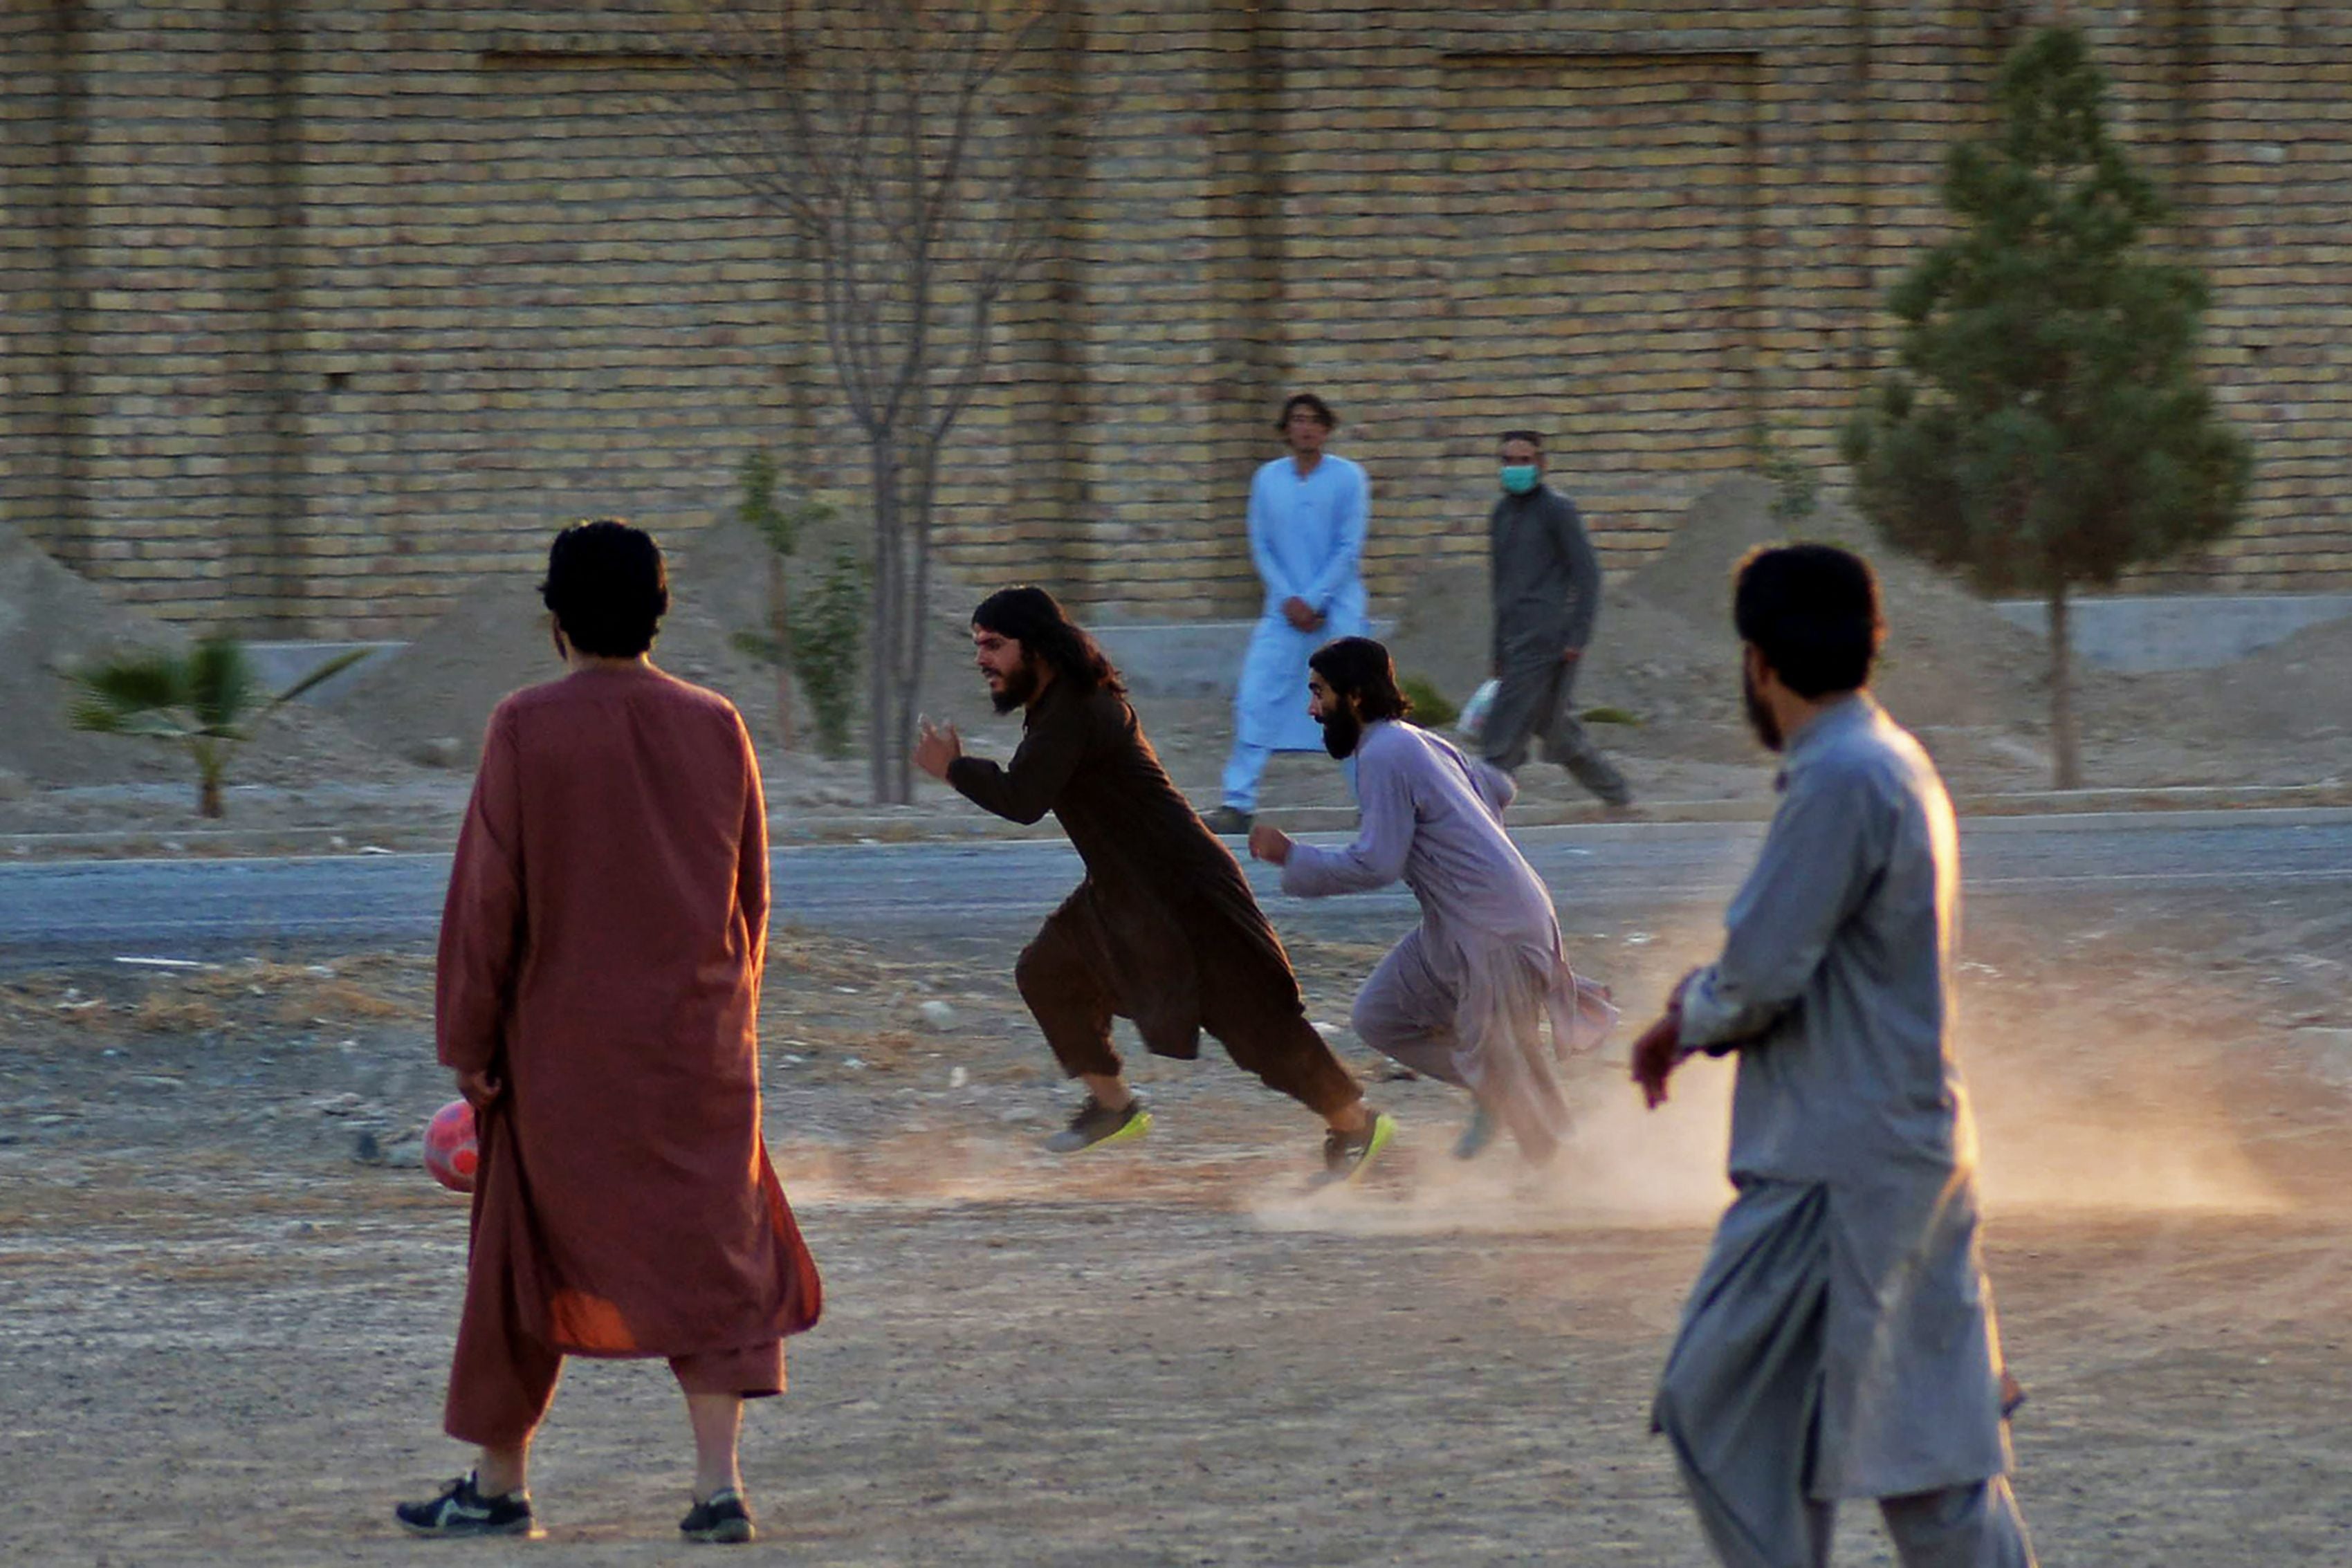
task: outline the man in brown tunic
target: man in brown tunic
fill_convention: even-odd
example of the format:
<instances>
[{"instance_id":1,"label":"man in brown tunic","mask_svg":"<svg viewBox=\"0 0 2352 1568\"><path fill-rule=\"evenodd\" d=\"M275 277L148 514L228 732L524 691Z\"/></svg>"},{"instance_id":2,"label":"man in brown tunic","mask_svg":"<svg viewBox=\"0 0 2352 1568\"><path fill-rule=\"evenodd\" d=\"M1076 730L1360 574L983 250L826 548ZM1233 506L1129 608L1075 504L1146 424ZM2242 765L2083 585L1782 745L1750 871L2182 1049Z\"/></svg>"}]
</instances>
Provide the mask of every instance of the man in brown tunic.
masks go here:
<instances>
[{"instance_id":1,"label":"man in brown tunic","mask_svg":"<svg viewBox=\"0 0 2352 1568\"><path fill-rule=\"evenodd\" d=\"M822 1288L762 1145L755 1029L769 904L765 816L756 760L740 716L724 698L662 674L646 656L668 596L660 553L649 535L614 521L566 528L553 542L543 591L568 675L509 696L492 715L452 872L440 936L436 1005L437 1053L477 1113L480 1146L466 1296L447 1393L445 1430L481 1449L476 1469L429 1500L398 1507L398 1522L422 1535L534 1533L527 1455L567 1354L667 1358L684 1391L698 1452L694 1507L680 1526L692 1540L750 1541L736 1453L742 1400L782 1390L782 1338L816 1322Z\"/></svg>"},{"instance_id":2,"label":"man in brown tunic","mask_svg":"<svg viewBox=\"0 0 2352 1568\"><path fill-rule=\"evenodd\" d=\"M1203 1030L1219 1039L1237 1063L1326 1119L1326 1170L1333 1177L1353 1176L1394 1134L1393 1120L1365 1106L1360 1088L1309 1023L1285 950L1257 906L1238 864L1169 779L1127 701L1120 678L1093 641L1045 590L1021 585L984 600L971 620L978 663L1000 713L1024 708L1024 739L1007 766L964 755L956 730L923 723L913 760L988 810L1025 824L1055 812L1087 866L1086 877L1019 956L1015 981L1065 1071L1087 1084L1087 1100L1049 1147L1065 1154L1143 1134L1151 1119L1125 1082L1109 1031L1113 1016L1129 1017L1152 1053L1192 1060Z\"/></svg>"}]
</instances>

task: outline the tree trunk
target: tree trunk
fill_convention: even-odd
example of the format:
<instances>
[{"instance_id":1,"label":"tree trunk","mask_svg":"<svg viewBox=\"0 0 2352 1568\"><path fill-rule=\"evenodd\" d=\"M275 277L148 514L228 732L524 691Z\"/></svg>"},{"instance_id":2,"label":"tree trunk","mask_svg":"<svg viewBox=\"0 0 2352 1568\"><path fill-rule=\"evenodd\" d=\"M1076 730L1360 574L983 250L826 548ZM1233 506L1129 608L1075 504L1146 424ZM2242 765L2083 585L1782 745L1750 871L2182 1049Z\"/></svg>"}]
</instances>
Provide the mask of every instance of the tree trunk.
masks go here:
<instances>
[{"instance_id":1,"label":"tree trunk","mask_svg":"<svg viewBox=\"0 0 2352 1568\"><path fill-rule=\"evenodd\" d=\"M772 549L770 560L770 601L771 628L776 663L777 722L781 747L789 752L796 744L793 695L793 653L788 600L789 581L783 553Z\"/></svg>"},{"instance_id":2,"label":"tree trunk","mask_svg":"<svg viewBox=\"0 0 2352 1568\"><path fill-rule=\"evenodd\" d=\"M2051 733L2054 763L2054 787L2062 791L2080 788L2079 733L2074 708L2072 672L2071 630L2065 582L2062 578L2053 582L2047 602L2050 650Z\"/></svg>"},{"instance_id":3,"label":"tree trunk","mask_svg":"<svg viewBox=\"0 0 2352 1568\"><path fill-rule=\"evenodd\" d=\"M927 433L918 455L903 522L910 555L905 640L897 669L899 690L899 724L902 736L914 734L923 669L928 615L929 528L937 470L937 437ZM901 800L912 801L913 774L910 750L902 750L900 765Z\"/></svg>"},{"instance_id":4,"label":"tree trunk","mask_svg":"<svg viewBox=\"0 0 2352 1568\"><path fill-rule=\"evenodd\" d=\"M197 758L200 777L199 814L207 819L219 819L225 817L225 803L223 792L223 777L225 769L215 759L200 752Z\"/></svg>"},{"instance_id":5,"label":"tree trunk","mask_svg":"<svg viewBox=\"0 0 2352 1568\"><path fill-rule=\"evenodd\" d=\"M895 431L887 428L867 433L872 479L875 548L866 684L869 734L869 789L875 804L902 803L903 796L894 790L899 773L894 763L902 745L896 718L892 676L903 609L900 581L898 477Z\"/></svg>"}]
</instances>

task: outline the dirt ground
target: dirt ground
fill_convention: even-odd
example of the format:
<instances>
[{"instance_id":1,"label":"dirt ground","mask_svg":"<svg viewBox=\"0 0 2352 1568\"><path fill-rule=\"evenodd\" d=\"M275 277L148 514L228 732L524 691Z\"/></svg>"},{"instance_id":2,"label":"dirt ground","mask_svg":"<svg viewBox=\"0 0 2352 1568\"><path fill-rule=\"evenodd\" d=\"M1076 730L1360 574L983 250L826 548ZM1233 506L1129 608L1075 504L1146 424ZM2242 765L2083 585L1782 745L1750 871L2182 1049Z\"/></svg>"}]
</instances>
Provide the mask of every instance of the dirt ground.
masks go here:
<instances>
[{"instance_id":1,"label":"dirt ground","mask_svg":"<svg viewBox=\"0 0 2352 1568\"><path fill-rule=\"evenodd\" d=\"M1143 1144L1066 1163L1033 1152L1066 1103L1008 978L1016 931L922 952L779 931L762 1022L770 1142L828 1281L827 1317L793 1346L792 1392L751 1415L746 1476L768 1537L743 1560L837 1564L1703 1563L1666 1453L1644 1430L1646 1396L1719 1202L1726 1068L1695 1065L1665 1111L1645 1116L1611 1048L1582 1078L1583 1130L1560 1166L1537 1175L1502 1154L1465 1168L1445 1157L1464 1105L1443 1085L1380 1079L1369 1092L1406 1126L1390 1167L1360 1190L1309 1196L1313 1128L1223 1061L1138 1063L1160 1124ZM279 955L197 970L106 966L0 977L0 1463L20 1490L0 1518L0 1563L102 1564L703 1561L674 1534L688 1471L683 1413L658 1366L575 1363L537 1453L545 1543L447 1549L400 1538L387 1510L462 1467L436 1416L463 1268L466 1210L417 1168L415 1133L448 1092L429 1047L430 956L405 951ZM2343 1560L2352 1534L2352 1031L2342 1028L2352 921L2336 894L1980 902L1967 939L1962 1050L1983 1124L1991 1264L2011 1360L2032 1391L2016 1428L2020 1493L2046 1563L2251 1568ZM1706 944L1717 910L1675 904L1570 933L1580 966L1614 984L1637 1020ZM1313 1017L1339 1020L1377 944L1296 941ZM1853 1511L1841 1563L1886 1561L1874 1521Z\"/></svg>"}]
</instances>

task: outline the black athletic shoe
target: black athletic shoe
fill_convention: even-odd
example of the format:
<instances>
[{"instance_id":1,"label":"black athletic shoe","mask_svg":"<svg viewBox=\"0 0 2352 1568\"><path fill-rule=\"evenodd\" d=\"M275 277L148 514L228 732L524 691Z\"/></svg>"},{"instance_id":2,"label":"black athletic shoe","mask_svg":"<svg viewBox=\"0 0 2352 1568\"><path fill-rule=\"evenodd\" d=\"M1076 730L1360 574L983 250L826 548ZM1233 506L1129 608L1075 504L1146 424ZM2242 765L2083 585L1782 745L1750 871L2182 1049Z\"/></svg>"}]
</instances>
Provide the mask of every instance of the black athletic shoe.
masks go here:
<instances>
[{"instance_id":1,"label":"black athletic shoe","mask_svg":"<svg viewBox=\"0 0 2352 1568\"><path fill-rule=\"evenodd\" d=\"M706 1500L697 1501L678 1525L683 1535L690 1542L708 1543L746 1543L756 1540L756 1527L740 1494L732 1489L721 1489Z\"/></svg>"},{"instance_id":2,"label":"black athletic shoe","mask_svg":"<svg viewBox=\"0 0 2352 1568\"><path fill-rule=\"evenodd\" d=\"M1202 815L1202 820L1211 831L1221 836L1246 836L1252 829L1254 814L1228 805L1222 805Z\"/></svg>"},{"instance_id":3,"label":"black athletic shoe","mask_svg":"<svg viewBox=\"0 0 2352 1568\"><path fill-rule=\"evenodd\" d=\"M451 1480L437 1496L428 1500L397 1504L394 1511L398 1524L419 1536L444 1538L483 1536L533 1535L538 1526L527 1491L515 1491L498 1498L483 1498L477 1490L474 1473Z\"/></svg>"},{"instance_id":4,"label":"black athletic shoe","mask_svg":"<svg viewBox=\"0 0 2352 1568\"><path fill-rule=\"evenodd\" d=\"M1140 1138L1148 1133L1152 1120L1140 1096L1132 1097L1128 1105L1116 1111L1107 1109L1090 1093L1063 1131L1049 1137L1044 1146L1050 1152L1071 1155L1100 1145Z\"/></svg>"}]
</instances>

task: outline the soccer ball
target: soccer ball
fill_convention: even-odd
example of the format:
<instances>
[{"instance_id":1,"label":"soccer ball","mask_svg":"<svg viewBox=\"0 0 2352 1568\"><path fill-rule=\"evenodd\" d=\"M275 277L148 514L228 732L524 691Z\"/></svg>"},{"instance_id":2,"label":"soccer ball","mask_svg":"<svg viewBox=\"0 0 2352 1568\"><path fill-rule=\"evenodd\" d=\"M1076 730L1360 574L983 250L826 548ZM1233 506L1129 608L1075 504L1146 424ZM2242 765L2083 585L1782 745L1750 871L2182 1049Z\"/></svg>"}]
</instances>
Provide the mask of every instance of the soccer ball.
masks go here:
<instances>
[{"instance_id":1,"label":"soccer ball","mask_svg":"<svg viewBox=\"0 0 2352 1568\"><path fill-rule=\"evenodd\" d=\"M443 1107L432 1119L424 1136L422 1160L427 1171L444 1186L459 1193L470 1193L474 1186L478 1157L476 1124L471 1105L461 1098Z\"/></svg>"}]
</instances>

